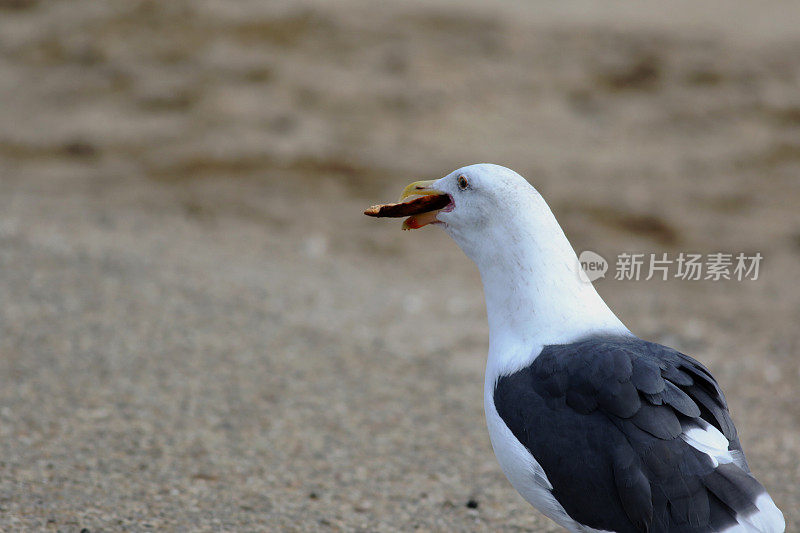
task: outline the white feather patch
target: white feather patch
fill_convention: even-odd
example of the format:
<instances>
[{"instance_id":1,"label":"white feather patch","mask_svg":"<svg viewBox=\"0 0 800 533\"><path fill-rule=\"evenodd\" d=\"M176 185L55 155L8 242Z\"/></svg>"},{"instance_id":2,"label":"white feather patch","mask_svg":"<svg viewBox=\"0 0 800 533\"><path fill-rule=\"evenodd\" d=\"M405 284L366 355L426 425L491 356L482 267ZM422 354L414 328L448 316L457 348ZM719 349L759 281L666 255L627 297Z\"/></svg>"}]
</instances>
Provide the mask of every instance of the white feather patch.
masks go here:
<instances>
[{"instance_id":1,"label":"white feather patch","mask_svg":"<svg viewBox=\"0 0 800 533\"><path fill-rule=\"evenodd\" d=\"M717 428L698 418L699 426L685 430L681 437L686 443L709 456L713 462L714 468L720 464L733 463L740 467L744 468L743 454L737 450L732 451L728 450L729 442ZM783 533L785 529L785 523L783 515L774 503L769 494L765 493L759 496L754 503L758 510L750 515L737 515L737 524L725 530L721 533Z\"/></svg>"},{"instance_id":2,"label":"white feather patch","mask_svg":"<svg viewBox=\"0 0 800 533\"><path fill-rule=\"evenodd\" d=\"M785 521L784 516L767 493L763 493L758 497L754 503L758 511L747 516L737 516L737 521L745 528L741 531L764 533L783 533L785 530Z\"/></svg>"},{"instance_id":3,"label":"white feather patch","mask_svg":"<svg viewBox=\"0 0 800 533\"><path fill-rule=\"evenodd\" d=\"M688 444L698 450L708 455L712 459L715 469L720 463L724 464L734 462L741 466L740 461L737 461L729 450L729 442L723 434L715 427L709 424L702 419L698 419L699 427L694 427L684 431L680 437Z\"/></svg>"}]
</instances>

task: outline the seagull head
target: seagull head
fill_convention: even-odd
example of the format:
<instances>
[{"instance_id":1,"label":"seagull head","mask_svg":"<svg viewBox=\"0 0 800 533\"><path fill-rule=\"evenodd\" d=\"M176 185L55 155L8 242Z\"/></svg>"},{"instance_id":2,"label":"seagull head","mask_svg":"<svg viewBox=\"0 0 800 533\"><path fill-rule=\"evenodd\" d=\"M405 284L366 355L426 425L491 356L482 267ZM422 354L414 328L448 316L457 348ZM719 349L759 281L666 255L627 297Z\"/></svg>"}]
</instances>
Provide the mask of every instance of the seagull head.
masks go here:
<instances>
[{"instance_id":1,"label":"seagull head","mask_svg":"<svg viewBox=\"0 0 800 533\"><path fill-rule=\"evenodd\" d=\"M429 224L439 225L449 234L466 254L477 263L495 260L500 255L507 257L512 250L521 246L534 246L552 237L554 231L560 233L560 229L553 218L551 212L539 193L521 176L512 170L496 164L475 164L460 168L437 180L417 181L407 186L401 196L401 201L421 196L445 196L450 200L445 207L412 215L404 222L403 229L416 229Z\"/></svg>"},{"instance_id":2,"label":"seagull head","mask_svg":"<svg viewBox=\"0 0 800 533\"><path fill-rule=\"evenodd\" d=\"M592 285L580 280L578 258L544 199L522 176L507 168L492 164L476 164L460 168L439 179L411 183L402 191L400 203L372 206L364 214L379 217L407 217L402 229L416 229L432 223L441 226L477 266L483 282L490 331L490 359L505 370L519 368L530 357L532 346L571 341L591 332L612 332L623 333L628 331L601 299Z\"/></svg>"}]
</instances>

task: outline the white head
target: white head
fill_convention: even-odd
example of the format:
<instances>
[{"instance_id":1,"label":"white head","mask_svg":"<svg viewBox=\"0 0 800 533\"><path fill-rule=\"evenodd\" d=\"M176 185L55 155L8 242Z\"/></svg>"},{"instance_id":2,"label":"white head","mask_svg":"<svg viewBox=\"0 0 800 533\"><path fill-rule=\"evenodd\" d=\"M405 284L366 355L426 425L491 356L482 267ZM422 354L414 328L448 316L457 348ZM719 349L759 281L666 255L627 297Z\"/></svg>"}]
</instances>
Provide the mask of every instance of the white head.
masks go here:
<instances>
[{"instance_id":1,"label":"white head","mask_svg":"<svg viewBox=\"0 0 800 533\"><path fill-rule=\"evenodd\" d=\"M403 192L403 198L419 195L449 195L450 203L444 209L415 215L406 220L404 228L411 229L430 224L439 224L477 265L483 282L490 328L490 350L509 345L534 347L538 344L569 342L587 334L601 331L627 333L626 329L601 299L591 284L580 279L577 256L542 196L521 176L508 168L491 164L476 164L461 168L440 179L413 183ZM520 361L506 361L506 367L513 367ZM529 354L521 354L517 357L525 358Z\"/></svg>"},{"instance_id":2,"label":"white head","mask_svg":"<svg viewBox=\"0 0 800 533\"><path fill-rule=\"evenodd\" d=\"M464 167L432 183L432 187L450 195L453 206L438 213L437 220L468 256L480 265L484 261L494 261L509 256L520 243L534 245L541 240L550 240L555 220L548 206L539 193L522 176L507 168L492 164L477 164Z\"/></svg>"}]
</instances>

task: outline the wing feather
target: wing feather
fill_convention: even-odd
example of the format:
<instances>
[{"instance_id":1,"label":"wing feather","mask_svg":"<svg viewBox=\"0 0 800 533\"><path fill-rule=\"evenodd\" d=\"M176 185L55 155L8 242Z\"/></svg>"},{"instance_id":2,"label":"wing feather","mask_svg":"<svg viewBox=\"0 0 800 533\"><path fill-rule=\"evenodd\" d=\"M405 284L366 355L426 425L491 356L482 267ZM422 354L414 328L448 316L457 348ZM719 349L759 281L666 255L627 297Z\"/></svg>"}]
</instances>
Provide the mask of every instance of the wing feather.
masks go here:
<instances>
[{"instance_id":1,"label":"wing feather","mask_svg":"<svg viewBox=\"0 0 800 533\"><path fill-rule=\"evenodd\" d=\"M685 436L688 430L715 426L727 440L731 456L743 456L723 393L709 371L701 364L675 350L632 337L591 337L576 343L545 347L529 367L498 379L494 394L495 407L508 427L540 464L552 486L552 493L572 518L593 529L621 532L681 532L696 533L736 526L736 512L753 508L755 499L766 491L749 473L743 460L723 464L710 456L706 448Z\"/></svg>"}]
</instances>

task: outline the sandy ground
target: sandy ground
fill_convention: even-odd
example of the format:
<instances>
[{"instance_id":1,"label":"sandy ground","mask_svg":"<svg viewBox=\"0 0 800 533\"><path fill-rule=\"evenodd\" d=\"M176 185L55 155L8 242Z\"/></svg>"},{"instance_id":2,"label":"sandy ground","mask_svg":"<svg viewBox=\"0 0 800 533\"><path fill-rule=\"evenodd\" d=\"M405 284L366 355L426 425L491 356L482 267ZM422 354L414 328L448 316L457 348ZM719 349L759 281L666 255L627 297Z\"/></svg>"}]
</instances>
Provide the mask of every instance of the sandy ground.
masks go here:
<instances>
[{"instance_id":1,"label":"sandy ground","mask_svg":"<svg viewBox=\"0 0 800 533\"><path fill-rule=\"evenodd\" d=\"M0 16L0 530L117 531L558 531L517 496L496 465L484 426L481 388L488 331L476 269L437 228L401 234L398 222L367 219L360 211L372 202L392 199L410 179L436 178L468 162L493 161L518 169L544 193L575 245L612 257L621 252L762 252L764 260L758 282L598 281L598 290L635 333L683 349L710 366L726 391L752 468L785 512L792 532L800 521L800 412L797 405L800 301L800 11L795 2L605 3L407 3L393 7L368 2L72 1L1 0Z\"/></svg>"}]
</instances>

